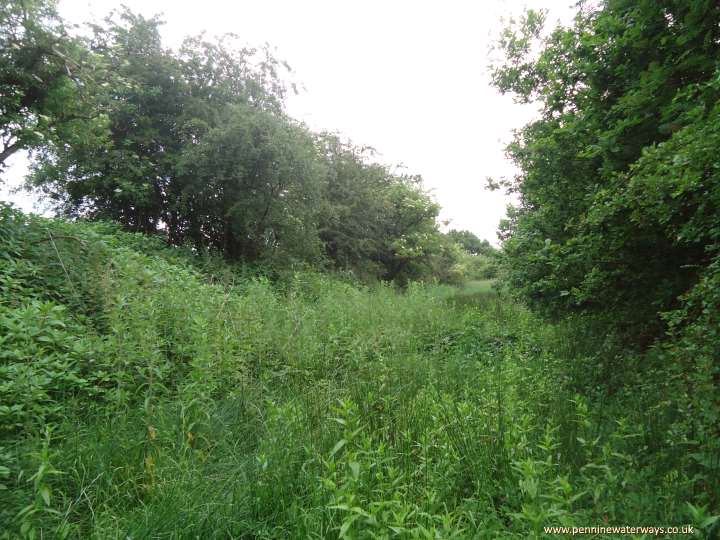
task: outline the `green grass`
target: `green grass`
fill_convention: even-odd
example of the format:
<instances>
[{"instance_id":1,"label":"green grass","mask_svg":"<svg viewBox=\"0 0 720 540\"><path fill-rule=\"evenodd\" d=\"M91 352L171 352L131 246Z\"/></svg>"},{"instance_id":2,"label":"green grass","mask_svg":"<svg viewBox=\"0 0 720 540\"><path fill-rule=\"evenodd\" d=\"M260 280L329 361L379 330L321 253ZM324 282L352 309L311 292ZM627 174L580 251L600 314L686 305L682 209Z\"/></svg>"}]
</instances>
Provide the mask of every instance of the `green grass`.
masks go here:
<instances>
[{"instance_id":1,"label":"green grass","mask_svg":"<svg viewBox=\"0 0 720 540\"><path fill-rule=\"evenodd\" d=\"M497 280L492 279L490 280L480 280L470 281L463 285L461 289L461 294L471 294L488 293L493 291L493 285L496 284Z\"/></svg>"},{"instance_id":2,"label":"green grass","mask_svg":"<svg viewBox=\"0 0 720 540\"><path fill-rule=\"evenodd\" d=\"M466 306L481 306L485 309L492 309L493 305L497 304L499 291L497 287L498 283L497 280L477 280L470 281L457 288L447 295L449 301L457 307Z\"/></svg>"},{"instance_id":3,"label":"green grass","mask_svg":"<svg viewBox=\"0 0 720 540\"><path fill-rule=\"evenodd\" d=\"M413 284L405 292L386 285L363 287L325 275L301 272L274 284L260 278L234 278L230 269L210 275L197 270L209 266L106 226L70 225L5 215L5 261L0 268L2 338L0 472L0 538L543 538L543 525L694 524L709 531L718 489L687 454L692 442L682 438L668 380L663 394L647 391L664 381L662 372L642 367L647 359L624 357L627 386L601 391L603 345L580 336L572 324L556 328L540 321L485 282L475 282L462 289Z\"/></svg>"}]
</instances>

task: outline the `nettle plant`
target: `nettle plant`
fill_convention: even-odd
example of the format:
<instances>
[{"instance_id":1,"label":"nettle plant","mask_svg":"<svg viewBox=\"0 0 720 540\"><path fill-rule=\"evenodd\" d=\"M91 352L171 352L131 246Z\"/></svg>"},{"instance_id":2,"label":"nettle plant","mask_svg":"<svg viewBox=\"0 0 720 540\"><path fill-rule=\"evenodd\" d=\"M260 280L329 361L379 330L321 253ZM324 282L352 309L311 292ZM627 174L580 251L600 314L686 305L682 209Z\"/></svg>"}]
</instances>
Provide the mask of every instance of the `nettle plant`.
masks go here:
<instances>
[{"instance_id":1,"label":"nettle plant","mask_svg":"<svg viewBox=\"0 0 720 540\"><path fill-rule=\"evenodd\" d=\"M399 465L398 458L388 447L374 439L362 425L356 405L350 400L339 401L333 412L338 415L330 420L340 426L340 438L322 461L321 485L327 499L325 509L330 525L337 533L340 538L388 538L392 537L421 538L462 538L462 530L456 517L447 512L435 513L429 510L440 510L433 502L438 497L432 487L428 487L421 493L414 493L406 473Z\"/></svg>"}]
</instances>

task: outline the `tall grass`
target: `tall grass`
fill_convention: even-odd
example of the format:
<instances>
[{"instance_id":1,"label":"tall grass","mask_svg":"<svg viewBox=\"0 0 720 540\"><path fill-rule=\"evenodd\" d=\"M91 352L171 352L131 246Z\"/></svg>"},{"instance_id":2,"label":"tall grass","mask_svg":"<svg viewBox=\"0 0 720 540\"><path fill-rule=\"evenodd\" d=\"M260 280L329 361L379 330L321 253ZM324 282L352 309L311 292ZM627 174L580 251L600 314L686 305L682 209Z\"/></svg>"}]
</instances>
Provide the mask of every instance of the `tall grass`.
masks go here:
<instances>
[{"instance_id":1,"label":"tall grass","mask_svg":"<svg viewBox=\"0 0 720 540\"><path fill-rule=\"evenodd\" d=\"M717 509L717 488L678 452L678 445L652 439L675 423L660 397L598 391L589 374L613 344L580 346L574 327L548 327L486 285L463 291L441 286L412 284L404 292L387 285L363 287L326 275L299 271L277 284L261 278L221 279L198 270L198 261L103 226L71 225L4 213L6 259L0 271L4 295L0 308L4 344L0 388L3 428L0 440L0 538L542 538L544 525L650 524L675 525L693 523L708 535Z\"/></svg>"}]
</instances>

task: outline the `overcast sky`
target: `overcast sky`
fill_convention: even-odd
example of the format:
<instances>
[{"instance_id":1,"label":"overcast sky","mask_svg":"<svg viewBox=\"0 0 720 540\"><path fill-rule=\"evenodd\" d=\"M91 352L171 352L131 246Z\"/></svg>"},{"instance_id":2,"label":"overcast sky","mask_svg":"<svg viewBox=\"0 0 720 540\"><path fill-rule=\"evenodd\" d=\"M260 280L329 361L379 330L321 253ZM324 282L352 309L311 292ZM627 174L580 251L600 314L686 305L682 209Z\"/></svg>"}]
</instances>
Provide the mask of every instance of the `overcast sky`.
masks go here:
<instances>
[{"instance_id":1,"label":"overcast sky","mask_svg":"<svg viewBox=\"0 0 720 540\"><path fill-rule=\"evenodd\" d=\"M277 56L288 61L305 90L287 100L290 114L318 130L338 131L357 144L375 147L383 163L404 165L408 173L420 173L442 207L441 219L450 221L450 227L468 229L495 243L495 230L508 202L502 193L484 191L485 176L512 175L514 168L504 155L503 146L510 140L512 131L527 122L534 114L532 107L516 105L489 85L487 50L503 26L500 18L521 13L524 8L548 8L550 22L571 20L574 0L437 0L433 1L371 0L209 0L199 1L171 0L59 0L61 16L76 23L102 17L121 3L147 16L162 12L166 25L161 29L167 46L178 46L184 36L206 31L211 35L233 32L252 45L267 43L276 48ZM24 161L20 156L7 174L8 184L16 184L23 175ZM28 209L33 206L25 195L13 199ZM8 199L6 185L0 198Z\"/></svg>"}]
</instances>

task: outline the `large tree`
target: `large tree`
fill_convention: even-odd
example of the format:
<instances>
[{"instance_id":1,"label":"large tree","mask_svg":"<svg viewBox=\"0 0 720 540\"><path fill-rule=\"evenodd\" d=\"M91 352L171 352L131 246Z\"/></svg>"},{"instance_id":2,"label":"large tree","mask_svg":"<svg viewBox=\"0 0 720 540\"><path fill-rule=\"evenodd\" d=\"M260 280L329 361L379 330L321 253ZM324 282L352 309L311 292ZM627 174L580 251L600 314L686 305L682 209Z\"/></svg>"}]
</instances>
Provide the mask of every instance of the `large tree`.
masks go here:
<instances>
[{"instance_id":1,"label":"large tree","mask_svg":"<svg viewBox=\"0 0 720 540\"><path fill-rule=\"evenodd\" d=\"M175 235L192 241L195 245L215 247L232 259L255 260L261 258L281 259L285 262L299 261L318 262L321 254L317 230L321 176L312 137L304 128L295 124L284 116L261 110L249 105L238 105L226 112L224 123L212 129L195 145L184 153L178 168L178 195L173 204L177 210L173 217Z\"/></svg>"},{"instance_id":2,"label":"large tree","mask_svg":"<svg viewBox=\"0 0 720 540\"><path fill-rule=\"evenodd\" d=\"M104 24L93 26L94 34L88 46L108 67L108 76L95 96L95 105L108 118L103 136L48 144L37 163L32 182L56 200L60 209L68 215L117 220L131 230L146 232L164 230L173 244L190 239L200 241L201 236L188 233L189 222L200 218L190 214L198 209L187 202L201 200L207 188L187 176L187 155L197 155L196 148L207 136L232 117L237 119L239 106L280 116L285 87L278 75L278 62L265 52L235 47L232 35L214 43L200 37L187 39L178 53L163 46L159 30L161 22L158 18L144 18L125 9L108 17ZM230 247L226 242L213 238L206 244ZM195 187L198 193L188 194Z\"/></svg>"},{"instance_id":3,"label":"large tree","mask_svg":"<svg viewBox=\"0 0 720 540\"><path fill-rule=\"evenodd\" d=\"M422 188L422 179L418 176L396 174L387 167L373 162L373 149L357 147L329 134L323 134L317 137L318 152L324 164L325 177L319 219L319 231L326 255L334 268L351 271L362 279L371 278L390 280L404 283L412 279L422 279L430 276L449 277L458 255L437 228L439 207Z\"/></svg>"},{"instance_id":4,"label":"large tree","mask_svg":"<svg viewBox=\"0 0 720 540\"><path fill-rule=\"evenodd\" d=\"M217 249L229 258L286 265L299 261L351 271L362 277L404 282L434 276L450 276L456 253L451 242L439 233L436 220L439 208L423 189L419 177L395 174L388 167L371 162L372 155L327 134L315 136L284 113L284 98L289 87L282 72L287 67L266 51L239 47L235 35L212 41L201 36L187 39L177 52L164 47L160 35L161 21L121 10L96 26L85 47L105 66L102 82L94 87L93 107L104 121L88 132L47 142L38 154L30 182L57 201L57 207L68 216L116 220L129 229L146 233L162 232L172 244L192 243L197 249Z\"/></svg>"}]
</instances>

